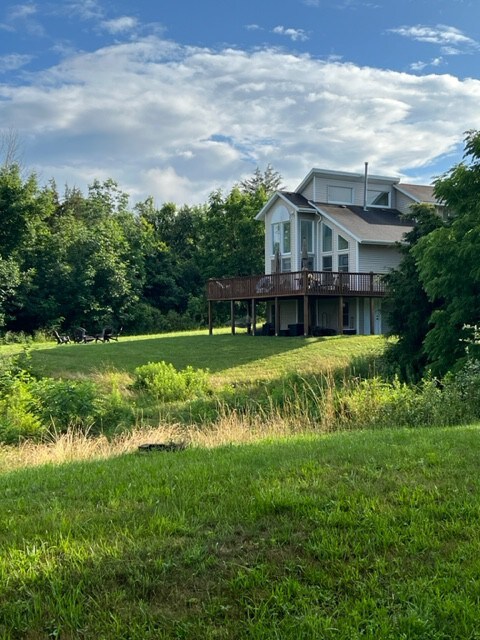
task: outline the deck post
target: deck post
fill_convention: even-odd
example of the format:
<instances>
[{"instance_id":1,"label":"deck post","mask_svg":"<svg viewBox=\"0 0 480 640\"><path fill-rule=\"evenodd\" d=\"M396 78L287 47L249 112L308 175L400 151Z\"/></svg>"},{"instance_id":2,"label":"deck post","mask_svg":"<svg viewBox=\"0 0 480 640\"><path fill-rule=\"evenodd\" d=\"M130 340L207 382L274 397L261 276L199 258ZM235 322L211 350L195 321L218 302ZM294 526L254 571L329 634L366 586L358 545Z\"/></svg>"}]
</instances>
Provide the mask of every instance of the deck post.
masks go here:
<instances>
[{"instance_id":1,"label":"deck post","mask_svg":"<svg viewBox=\"0 0 480 640\"><path fill-rule=\"evenodd\" d=\"M212 302L210 299L208 302L208 321L209 335L213 335L213 325L212 306Z\"/></svg>"},{"instance_id":2,"label":"deck post","mask_svg":"<svg viewBox=\"0 0 480 640\"><path fill-rule=\"evenodd\" d=\"M234 304L234 300L231 300L231 332L233 336L235 333L235 319Z\"/></svg>"},{"instance_id":3,"label":"deck post","mask_svg":"<svg viewBox=\"0 0 480 640\"><path fill-rule=\"evenodd\" d=\"M256 299L252 297L251 303L252 315L251 313L252 319L252 335L256 336L256 323L257 319L256 308Z\"/></svg>"},{"instance_id":4,"label":"deck post","mask_svg":"<svg viewBox=\"0 0 480 640\"><path fill-rule=\"evenodd\" d=\"M308 295L304 295L303 303L304 311L303 309L304 315L304 337L306 337L310 334L309 327L309 300Z\"/></svg>"},{"instance_id":5,"label":"deck post","mask_svg":"<svg viewBox=\"0 0 480 640\"><path fill-rule=\"evenodd\" d=\"M374 298L370 296L370 335L374 335L375 331L374 320Z\"/></svg>"},{"instance_id":6,"label":"deck post","mask_svg":"<svg viewBox=\"0 0 480 640\"><path fill-rule=\"evenodd\" d=\"M338 309L338 334L341 335L343 334L343 296L341 295L339 296Z\"/></svg>"},{"instance_id":7,"label":"deck post","mask_svg":"<svg viewBox=\"0 0 480 640\"><path fill-rule=\"evenodd\" d=\"M280 316L279 309L280 311L279 302L279 298L275 296L275 336L278 337L280 333Z\"/></svg>"}]
</instances>

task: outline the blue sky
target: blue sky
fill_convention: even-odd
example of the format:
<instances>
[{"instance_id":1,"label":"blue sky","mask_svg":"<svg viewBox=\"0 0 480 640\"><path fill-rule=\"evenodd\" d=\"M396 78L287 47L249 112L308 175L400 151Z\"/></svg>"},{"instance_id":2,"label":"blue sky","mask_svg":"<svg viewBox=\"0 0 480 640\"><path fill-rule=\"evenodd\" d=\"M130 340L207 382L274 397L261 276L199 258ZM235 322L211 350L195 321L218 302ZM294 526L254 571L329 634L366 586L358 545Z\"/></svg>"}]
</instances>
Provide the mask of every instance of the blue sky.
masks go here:
<instances>
[{"instance_id":1,"label":"blue sky","mask_svg":"<svg viewBox=\"0 0 480 640\"><path fill-rule=\"evenodd\" d=\"M74 0L15 3L7 1L0 7L0 129L4 140L12 130L19 139L22 164L45 182L54 177L60 189L66 184L84 189L95 179L112 178L137 201L152 194L157 202L202 203L215 188L227 190L235 183L270 164L283 175L284 186L294 189L312 167L360 171L367 160L372 172L400 176L406 180L427 183L461 159L465 130L480 128L480 1L474 0L271 0L138 1Z\"/></svg>"}]
</instances>

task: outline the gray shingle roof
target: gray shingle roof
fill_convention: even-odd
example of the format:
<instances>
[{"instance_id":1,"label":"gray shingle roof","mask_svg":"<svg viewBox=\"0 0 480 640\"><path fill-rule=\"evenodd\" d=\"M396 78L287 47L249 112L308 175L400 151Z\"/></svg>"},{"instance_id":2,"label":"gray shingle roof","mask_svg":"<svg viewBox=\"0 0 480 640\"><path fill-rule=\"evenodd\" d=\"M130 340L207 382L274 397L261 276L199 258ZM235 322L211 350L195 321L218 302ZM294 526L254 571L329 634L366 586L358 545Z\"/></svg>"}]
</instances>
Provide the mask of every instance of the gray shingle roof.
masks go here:
<instances>
[{"instance_id":1,"label":"gray shingle roof","mask_svg":"<svg viewBox=\"0 0 480 640\"><path fill-rule=\"evenodd\" d=\"M400 191L405 193L410 196L415 200L423 203L440 204L438 200L434 197L434 187L432 186L415 184L401 183L394 186Z\"/></svg>"},{"instance_id":2,"label":"gray shingle roof","mask_svg":"<svg viewBox=\"0 0 480 640\"><path fill-rule=\"evenodd\" d=\"M329 205L318 202L314 204L319 211L324 213L340 226L344 228L362 243L375 244L392 244L403 241L404 234L413 228L412 223L403 219L401 214L398 210L369 208L366 212L360 206L347 206Z\"/></svg>"}]
</instances>

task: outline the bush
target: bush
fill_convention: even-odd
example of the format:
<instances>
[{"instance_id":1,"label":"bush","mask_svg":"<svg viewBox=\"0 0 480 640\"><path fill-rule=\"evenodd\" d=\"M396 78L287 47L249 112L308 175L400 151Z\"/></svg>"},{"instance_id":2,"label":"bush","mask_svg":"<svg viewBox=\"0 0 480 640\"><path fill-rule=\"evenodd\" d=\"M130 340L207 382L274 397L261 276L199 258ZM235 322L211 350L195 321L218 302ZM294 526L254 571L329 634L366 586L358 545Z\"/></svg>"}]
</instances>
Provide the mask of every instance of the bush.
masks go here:
<instances>
[{"instance_id":1,"label":"bush","mask_svg":"<svg viewBox=\"0 0 480 640\"><path fill-rule=\"evenodd\" d=\"M135 377L134 388L144 390L153 395L158 399L167 402L179 400L185 400L203 395L210 390L208 378L208 371L200 369L196 370L189 365L184 371L177 371L173 365L162 361L160 362L150 363L136 368L134 374Z\"/></svg>"},{"instance_id":2,"label":"bush","mask_svg":"<svg viewBox=\"0 0 480 640\"><path fill-rule=\"evenodd\" d=\"M94 425L99 412L98 401L98 390L95 384L89 381L66 381L49 378L43 378L31 382L31 393L37 399L38 412L43 424L48 428L53 424L57 432L62 432L72 427L77 429L88 430Z\"/></svg>"}]
</instances>

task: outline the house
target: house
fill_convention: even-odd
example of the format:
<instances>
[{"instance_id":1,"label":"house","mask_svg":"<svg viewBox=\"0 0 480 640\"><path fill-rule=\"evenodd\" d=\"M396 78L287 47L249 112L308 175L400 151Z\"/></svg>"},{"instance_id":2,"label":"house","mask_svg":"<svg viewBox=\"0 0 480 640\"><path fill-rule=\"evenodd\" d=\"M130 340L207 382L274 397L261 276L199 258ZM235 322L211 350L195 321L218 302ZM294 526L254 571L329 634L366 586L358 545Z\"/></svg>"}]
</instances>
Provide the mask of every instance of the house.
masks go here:
<instances>
[{"instance_id":1,"label":"house","mask_svg":"<svg viewBox=\"0 0 480 640\"><path fill-rule=\"evenodd\" d=\"M336 333L381 334L388 329L382 310L382 299L386 295L382 276L400 264L401 256L398 245L412 228L411 223L402 218L412 204L425 202L434 204L441 212L441 204L435 200L432 186L401 183L398 178L368 174L366 163L364 173L357 173L312 169L294 192L276 191L255 218L265 225L265 273L257 276L211 280L208 284L209 325L212 332L212 301L230 300L232 312L232 331L235 332L235 301L245 301L256 333L256 307L259 302L266 302L267 322L262 331L276 335L325 335Z\"/></svg>"}]
</instances>

